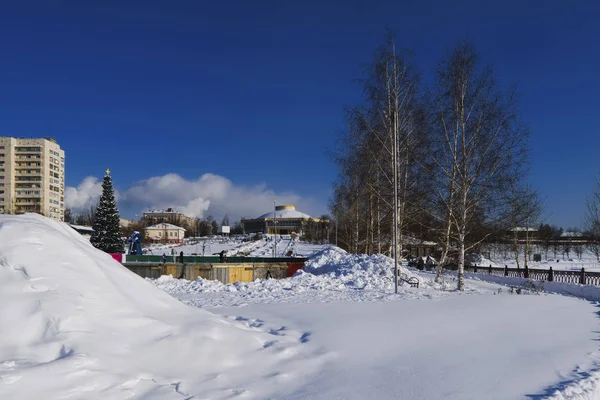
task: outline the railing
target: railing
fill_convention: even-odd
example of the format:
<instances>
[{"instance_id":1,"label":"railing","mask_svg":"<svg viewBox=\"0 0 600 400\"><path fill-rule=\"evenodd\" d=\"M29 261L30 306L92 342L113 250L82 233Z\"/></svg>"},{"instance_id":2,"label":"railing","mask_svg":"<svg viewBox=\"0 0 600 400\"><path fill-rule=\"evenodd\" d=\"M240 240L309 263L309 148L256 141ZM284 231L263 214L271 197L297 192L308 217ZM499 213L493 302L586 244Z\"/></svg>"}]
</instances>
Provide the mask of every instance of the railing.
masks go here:
<instances>
[{"instance_id":1,"label":"railing","mask_svg":"<svg viewBox=\"0 0 600 400\"><path fill-rule=\"evenodd\" d=\"M487 274L500 276L526 278L543 281L600 286L600 272L587 272L584 267L577 271L553 270L551 266L549 269L515 268L509 268L506 266L503 268L495 268L490 266L486 267L482 266L465 266L465 272L470 272L480 274Z\"/></svg>"},{"instance_id":2,"label":"railing","mask_svg":"<svg viewBox=\"0 0 600 400\"><path fill-rule=\"evenodd\" d=\"M184 262L192 264L200 264L204 263L208 264L219 263L277 263L306 262L308 258L298 257L279 257L275 258L269 257L252 257L226 256L222 259L218 256L196 256L184 255ZM125 263L162 263L162 255L127 255L123 258ZM173 255L169 253L166 256L166 262L179 262L180 258L179 254Z\"/></svg>"}]
</instances>

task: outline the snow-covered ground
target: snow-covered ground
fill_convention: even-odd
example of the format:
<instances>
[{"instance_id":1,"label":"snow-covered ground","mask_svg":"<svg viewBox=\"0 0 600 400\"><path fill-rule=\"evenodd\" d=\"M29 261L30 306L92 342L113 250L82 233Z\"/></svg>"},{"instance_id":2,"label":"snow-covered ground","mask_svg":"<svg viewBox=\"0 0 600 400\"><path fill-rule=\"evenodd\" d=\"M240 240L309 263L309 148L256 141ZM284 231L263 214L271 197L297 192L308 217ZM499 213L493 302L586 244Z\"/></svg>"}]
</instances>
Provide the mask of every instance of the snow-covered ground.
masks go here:
<instances>
[{"instance_id":1,"label":"snow-covered ground","mask_svg":"<svg viewBox=\"0 0 600 400\"><path fill-rule=\"evenodd\" d=\"M266 280L228 285L200 280L192 282L163 277L155 281L143 280L92 246L68 226L36 215L0 216L0 344L0 399L234 399L514 399L518 398L597 399L600 366L598 304L572 297L547 294L511 294L505 286L469 279L465 293L456 292L453 277L445 274L446 283L433 284L430 274L403 270L408 276L419 276L420 288L402 285L397 296L393 291L391 259L382 256L351 255L331 246L305 249L313 254L304 272L284 280Z\"/></svg>"},{"instance_id":2,"label":"snow-covered ground","mask_svg":"<svg viewBox=\"0 0 600 400\"><path fill-rule=\"evenodd\" d=\"M299 388L282 393L282 398L301 399L328 398L361 399L367 398L450 399L504 399L521 398L592 399L598 378L594 374L599 365L596 305L579 299L528 291L520 296L506 288L480 281L468 280L465 294L453 290L456 284L452 275L444 275L444 284L436 285L431 280L433 274L419 273L422 286L418 289L400 285L400 295L393 294L392 261L384 256L351 255L332 247L314 254L303 272L285 280L266 280L228 285L206 280L188 281L162 277L155 284L188 304L204 308L231 318L237 318L285 334L286 330L305 331L305 340L317 349L325 349L333 355L320 375ZM571 328L578 332L572 337ZM405 271L411 276L418 273Z\"/></svg>"},{"instance_id":3,"label":"snow-covered ground","mask_svg":"<svg viewBox=\"0 0 600 400\"><path fill-rule=\"evenodd\" d=\"M172 247L178 255L182 250L185 255L214 255L224 250L227 256L244 255L254 257L283 257L290 254L307 257L327 247L329 245L316 245L277 236L277 246L274 254L274 239L269 240L263 239L247 242L227 238L213 239L202 239L192 244L171 245L159 244L152 244L144 247L145 254L162 255L163 253L170 254Z\"/></svg>"}]
</instances>

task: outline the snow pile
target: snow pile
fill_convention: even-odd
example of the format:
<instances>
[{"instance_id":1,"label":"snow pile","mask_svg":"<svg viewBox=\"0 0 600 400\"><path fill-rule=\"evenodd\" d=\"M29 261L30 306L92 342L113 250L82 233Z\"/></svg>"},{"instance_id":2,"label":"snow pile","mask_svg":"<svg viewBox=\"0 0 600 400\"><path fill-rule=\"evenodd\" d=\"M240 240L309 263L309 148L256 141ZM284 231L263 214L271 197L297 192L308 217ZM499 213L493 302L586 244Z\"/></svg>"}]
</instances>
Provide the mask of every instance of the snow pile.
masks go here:
<instances>
[{"instance_id":1,"label":"snow pile","mask_svg":"<svg viewBox=\"0 0 600 400\"><path fill-rule=\"evenodd\" d=\"M328 246L311 257L307 262L304 270L299 270L293 277L284 279L257 279L252 282L238 282L231 284L223 284L216 280L210 281L200 278L194 281L175 279L171 276L164 276L155 280L147 279L168 293L190 305L207 308L229 306L240 306L259 303L296 302L302 303L311 302L327 302L344 300L359 301L390 300L398 297L394 292L393 269L393 260L383 255L354 255L334 246ZM399 269L408 277L417 277L420 282L419 288L414 288L400 281L399 293L402 298L430 298L443 296L447 292L455 289L456 283L450 281L443 284L436 284L428 277L419 276L404 268ZM474 289L468 285L466 293L486 291L492 292L493 289Z\"/></svg>"},{"instance_id":2,"label":"snow pile","mask_svg":"<svg viewBox=\"0 0 600 400\"><path fill-rule=\"evenodd\" d=\"M268 398L285 386L292 387L321 367L325 353L308 352L301 339L303 333L290 330L283 334L270 332L243 319L224 319L206 311L188 307L129 271L106 254L99 251L67 225L34 214L18 216L0 215L0 309L0 399L47 398L126 399L133 398L157 399L205 398L220 399L241 395L252 398Z\"/></svg>"},{"instance_id":3,"label":"snow pile","mask_svg":"<svg viewBox=\"0 0 600 400\"><path fill-rule=\"evenodd\" d=\"M386 288L393 282L394 270L394 260L384 255L378 254L373 255L357 254L351 254L335 246L330 246L312 256L305 265L305 271L314 275L327 277L332 280L337 280L341 282L346 286L353 287L360 286L364 283L368 288ZM406 275L407 278L414 277L420 280L420 286L429 287L433 285L432 281L417 275L405 268L398 266L400 272Z\"/></svg>"}]
</instances>

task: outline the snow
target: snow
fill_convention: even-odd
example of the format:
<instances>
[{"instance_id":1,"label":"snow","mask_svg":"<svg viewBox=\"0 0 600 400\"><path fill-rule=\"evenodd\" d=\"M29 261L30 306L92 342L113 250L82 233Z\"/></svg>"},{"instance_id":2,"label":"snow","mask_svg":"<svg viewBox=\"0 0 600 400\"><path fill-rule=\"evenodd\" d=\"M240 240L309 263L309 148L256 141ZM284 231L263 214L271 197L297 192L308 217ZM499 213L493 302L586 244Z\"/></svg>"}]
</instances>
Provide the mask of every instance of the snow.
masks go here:
<instances>
[{"instance_id":1,"label":"snow","mask_svg":"<svg viewBox=\"0 0 600 400\"><path fill-rule=\"evenodd\" d=\"M352 255L330 246L313 255L302 272L287 280L264 280L228 285L201 279L193 282L163 277L153 283L188 304L205 308L224 315L242 317L275 331L288 329L305 332L304 339L316 349L325 349L335 355L320 374L300 388L281 393L285 399L326 399L403 398L438 399L519 398L526 394L533 396L575 399L592 397L573 397L570 393L595 390L595 380L584 381L587 371L598 369L596 306L579 299L543 294L518 295L504 287L468 280L465 294L450 289L457 286L451 275L445 275L446 283L438 286L432 282L433 274L403 271L411 276L418 276L422 284L419 289L401 286L399 295L393 294L393 285L390 279L393 263L385 256Z\"/></svg>"},{"instance_id":2,"label":"snow","mask_svg":"<svg viewBox=\"0 0 600 400\"><path fill-rule=\"evenodd\" d=\"M563 298L558 296L468 295L428 300L412 300L356 303L256 304L241 308L216 309L221 313L253 318L273 328L284 326L288 329L306 331L305 338L313 349L328 349L334 356L323 371L306 385L282 393L283 399L515 399L539 395L541 399L546 389L570 376L574 367L585 370L593 363L586 355L597 350L597 320L589 315L595 308L580 300Z\"/></svg>"},{"instance_id":3,"label":"snow","mask_svg":"<svg viewBox=\"0 0 600 400\"><path fill-rule=\"evenodd\" d=\"M257 326L249 326L244 320L223 318L203 310L186 306L137 276L91 245L71 228L37 215L9 216L1 215L0 222L0 300L4 306L0 308L0 399L49 398L124 399L133 398L156 399L179 399L192 396L219 399L240 395L252 398L265 398L276 392L281 385L292 387L319 368L327 355L306 348L300 340L302 333L286 332L285 336L273 334Z\"/></svg>"},{"instance_id":4,"label":"snow","mask_svg":"<svg viewBox=\"0 0 600 400\"><path fill-rule=\"evenodd\" d=\"M528 398L574 400L599 398L600 370L598 304L575 297L529 291L517 294L493 282L481 282L479 275L469 275L466 292L455 292L455 275L445 274L442 284L432 282L433 274L401 269L406 275L420 278L420 288L401 285L398 294L393 294L393 261L386 257L349 254L333 246L301 244L311 257L305 269L291 278L225 285L200 279L193 282L166 277L145 281L93 247L72 228L37 215L0 216L0 319L0 399L84 398L89 399L228 399L237 397L251 399L501 399ZM503 284L525 284L516 282L498 281Z\"/></svg>"}]
</instances>

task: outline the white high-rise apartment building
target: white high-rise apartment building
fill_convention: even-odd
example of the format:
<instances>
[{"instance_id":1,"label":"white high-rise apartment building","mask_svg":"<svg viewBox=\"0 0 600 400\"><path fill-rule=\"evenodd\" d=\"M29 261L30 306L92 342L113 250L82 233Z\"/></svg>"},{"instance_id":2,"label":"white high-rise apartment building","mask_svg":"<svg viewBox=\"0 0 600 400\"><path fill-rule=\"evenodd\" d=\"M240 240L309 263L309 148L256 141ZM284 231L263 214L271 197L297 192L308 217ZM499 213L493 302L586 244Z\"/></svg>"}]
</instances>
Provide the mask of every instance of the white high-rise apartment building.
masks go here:
<instances>
[{"instance_id":1,"label":"white high-rise apartment building","mask_svg":"<svg viewBox=\"0 0 600 400\"><path fill-rule=\"evenodd\" d=\"M18 214L28 212L34 212L39 213L58 221L64 221L64 152L53 138L31 139L5 137L0 137L0 213L11 214Z\"/></svg>"}]
</instances>

